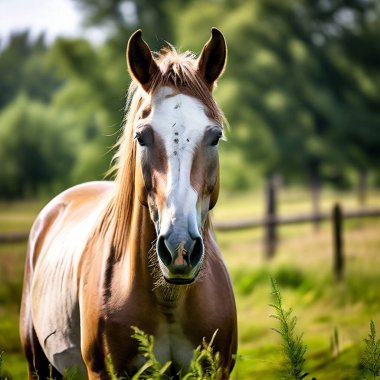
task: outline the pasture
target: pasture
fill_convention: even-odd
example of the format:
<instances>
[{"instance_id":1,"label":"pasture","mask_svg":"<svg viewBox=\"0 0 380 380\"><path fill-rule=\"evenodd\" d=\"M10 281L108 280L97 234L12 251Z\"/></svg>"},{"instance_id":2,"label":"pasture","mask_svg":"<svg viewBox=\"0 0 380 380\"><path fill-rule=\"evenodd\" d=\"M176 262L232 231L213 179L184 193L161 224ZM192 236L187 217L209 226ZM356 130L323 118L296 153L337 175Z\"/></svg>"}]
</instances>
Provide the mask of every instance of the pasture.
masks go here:
<instances>
[{"instance_id":1,"label":"pasture","mask_svg":"<svg viewBox=\"0 0 380 380\"><path fill-rule=\"evenodd\" d=\"M273 312L268 305L271 301L269 274L276 278L281 290L285 308L292 307L298 318L297 332L302 333L307 346L305 370L318 379L350 379L361 378L359 364L364 338L368 335L370 319L374 320L376 327L380 331L380 219L369 218L346 221L344 230L346 262L345 279L340 283L335 283L332 273L331 223L323 222L317 232L311 224L281 227L279 248L276 257L270 262L264 261L262 249L263 229L257 229L234 232L217 233L217 238L233 280L238 309L239 347L237 362L232 379L278 379L281 366L281 348L279 338L270 328L276 326L276 321L268 317ZM5 350L4 371L16 379L26 379L26 363L20 348L18 333L18 314L26 243L0 244L0 349ZM242 195L223 193L214 213L214 220L234 220L240 217L261 216L264 210L263 193L257 192ZM22 203L0 204L0 232L28 230L43 202L23 202ZM298 212L308 212L310 208L308 195L305 191L295 189L280 191L279 214L287 215ZM357 208L355 194L338 194L325 190L323 194L322 210L330 210L333 203L339 200L344 209ZM380 194L372 192L368 198L368 206L379 206Z\"/></svg>"}]
</instances>

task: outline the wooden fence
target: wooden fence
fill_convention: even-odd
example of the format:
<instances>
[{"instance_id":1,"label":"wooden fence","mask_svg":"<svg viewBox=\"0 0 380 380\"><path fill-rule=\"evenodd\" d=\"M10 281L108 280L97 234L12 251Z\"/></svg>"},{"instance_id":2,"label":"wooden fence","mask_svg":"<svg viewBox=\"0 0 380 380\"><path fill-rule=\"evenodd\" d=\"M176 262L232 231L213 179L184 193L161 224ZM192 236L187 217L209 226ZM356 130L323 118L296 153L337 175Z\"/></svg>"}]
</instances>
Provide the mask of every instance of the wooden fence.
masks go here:
<instances>
[{"instance_id":1,"label":"wooden fence","mask_svg":"<svg viewBox=\"0 0 380 380\"><path fill-rule=\"evenodd\" d=\"M335 277L338 281L343 278L344 266L344 247L343 224L345 219L372 217L380 217L380 208L371 208L346 211L344 212L339 204L335 204L330 213L308 214L302 214L287 216L275 215L276 208L268 207L266 216L262 218L243 219L229 222L218 221L214 223L214 228L219 231L227 232L255 228L264 228L265 234L264 244L265 256L269 259L274 256L278 245L278 227L282 225L289 225L307 223L317 223L321 221L331 220L332 224L333 244L333 269ZM13 243L26 241L28 237L28 232L13 232L11 233L0 233L0 244Z\"/></svg>"},{"instance_id":2,"label":"wooden fence","mask_svg":"<svg viewBox=\"0 0 380 380\"><path fill-rule=\"evenodd\" d=\"M260 227L265 229L264 244L265 256L269 259L275 255L276 250L278 243L278 237L277 228L282 225L288 225L306 223L317 223L321 221L331 220L332 224L333 246L333 271L337 282L343 278L344 270L344 235L343 224L345 219L373 217L380 217L380 208L371 208L347 211L343 212L342 208L337 202L330 213L308 214L301 214L289 216L280 216L273 213L273 209L269 208L266 216L262 218L241 220L225 222L216 222L214 225L215 229L223 232L248 229Z\"/></svg>"},{"instance_id":3,"label":"wooden fence","mask_svg":"<svg viewBox=\"0 0 380 380\"><path fill-rule=\"evenodd\" d=\"M22 242L27 240L29 233L27 232L10 232L6 233L0 233L0 244L13 243Z\"/></svg>"},{"instance_id":4,"label":"wooden fence","mask_svg":"<svg viewBox=\"0 0 380 380\"><path fill-rule=\"evenodd\" d=\"M319 221L324 221L332 219L332 214L323 212L315 215L309 214L300 214L288 216L268 216L261 218L253 218L241 219L234 221L222 222L224 221L218 221L214 222L214 229L221 231L232 231L263 227L270 225L275 225L275 226L296 224L309 223ZM380 208L365 208L367 209L353 210L344 212L344 219L370 217L380 217Z\"/></svg>"}]
</instances>

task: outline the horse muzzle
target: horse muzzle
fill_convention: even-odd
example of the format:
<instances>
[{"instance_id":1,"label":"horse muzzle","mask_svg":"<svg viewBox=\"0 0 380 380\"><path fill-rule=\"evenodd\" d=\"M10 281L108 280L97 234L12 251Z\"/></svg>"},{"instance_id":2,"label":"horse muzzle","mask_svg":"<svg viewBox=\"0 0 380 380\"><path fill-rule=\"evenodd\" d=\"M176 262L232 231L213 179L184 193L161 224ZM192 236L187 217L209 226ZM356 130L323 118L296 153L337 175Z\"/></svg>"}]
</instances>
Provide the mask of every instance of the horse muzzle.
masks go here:
<instances>
[{"instance_id":1,"label":"horse muzzle","mask_svg":"<svg viewBox=\"0 0 380 380\"><path fill-rule=\"evenodd\" d=\"M160 235L157 241L157 251L160 267L164 277L167 282L172 284L179 285L192 283L198 275L202 263L204 252L203 241L201 236L180 235L174 232L164 235Z\"/></svg>"}]
</instances>

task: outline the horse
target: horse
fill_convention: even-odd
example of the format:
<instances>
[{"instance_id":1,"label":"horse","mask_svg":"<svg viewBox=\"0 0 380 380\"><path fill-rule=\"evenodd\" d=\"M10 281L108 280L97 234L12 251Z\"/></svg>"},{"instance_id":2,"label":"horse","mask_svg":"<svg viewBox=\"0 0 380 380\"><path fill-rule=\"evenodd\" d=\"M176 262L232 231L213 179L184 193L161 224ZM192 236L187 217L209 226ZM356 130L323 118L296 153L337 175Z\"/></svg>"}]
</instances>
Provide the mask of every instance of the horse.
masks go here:
<instances>
[{"instance_id":1,"label":"horse","mask_svg":"<svg viewBox=\"0 0 380 380\"><path fill-rule=\"evenodd\" d=\"M178 53L172 45L152 54L139 29L130 37L126 52L128 67L132 80L128 93L123 128L114 159L114 180L80 184L61 193L45 206L33 224L28 242L20 316L20 335L28 366L29 379L53 377L60 379L67 369L75 367L87 379L110 379L107 364L110 359L116 374L133 376L146 361L140 351L131 326L135 326L154 337L154 352L160 363L171 361L167 374L174 377L187 371L195 348L204 340L209 341L217 329L213 343L214 351L219 353L222 378L228 379L233 368L237 344L237 321L235 300L230 278L214 236L209 212L216 204L219 192L218 142L223 136L224 115L212 96L216 81L224 70L227 52L224 35L214 27L198 58L192 52Z\"/></svg>"}]
</instances>

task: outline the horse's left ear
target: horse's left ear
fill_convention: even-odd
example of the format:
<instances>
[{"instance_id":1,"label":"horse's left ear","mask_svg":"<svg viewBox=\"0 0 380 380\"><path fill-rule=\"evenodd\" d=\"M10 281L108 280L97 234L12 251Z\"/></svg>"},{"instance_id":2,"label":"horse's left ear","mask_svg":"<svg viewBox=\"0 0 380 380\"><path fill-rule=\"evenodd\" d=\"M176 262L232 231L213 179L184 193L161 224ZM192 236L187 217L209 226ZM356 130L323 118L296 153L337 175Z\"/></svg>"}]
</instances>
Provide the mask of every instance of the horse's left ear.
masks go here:
<instances>
[{"instance_id":1,"label":"horse's left ear","mask_svg":"<svg viewBox=\"0 0 380 380\"><path fill-rule=\"evenodd\" d=\"M222 33L216 28L212 28L211 33L212 33L211 37L204 46L198 60L198 69L199 73L205 82L210 91L213 89L213 85L218 78L222 73L224 69L226 61L227 50L226 43L225 39Z\"/></svg>"},{"instance_id":2,"label":"horse's left ear","mask_svg":"<svg viewBox=\"0 0 380 380\"><path fill-rule=\"evenodd\" d=\"M131 75L135 79L141 84L145 91L149 91L151 84L152 79L159 68L153 58L151 51L149 47L142 37L142 30L137 30L129 39L126 53L128 66Z\"/></svg>"}]
</instances>

